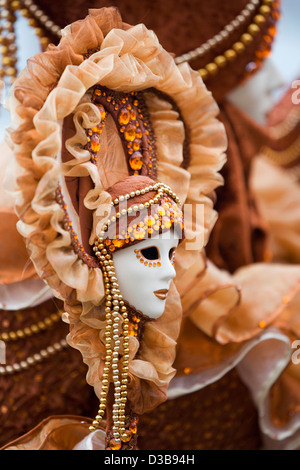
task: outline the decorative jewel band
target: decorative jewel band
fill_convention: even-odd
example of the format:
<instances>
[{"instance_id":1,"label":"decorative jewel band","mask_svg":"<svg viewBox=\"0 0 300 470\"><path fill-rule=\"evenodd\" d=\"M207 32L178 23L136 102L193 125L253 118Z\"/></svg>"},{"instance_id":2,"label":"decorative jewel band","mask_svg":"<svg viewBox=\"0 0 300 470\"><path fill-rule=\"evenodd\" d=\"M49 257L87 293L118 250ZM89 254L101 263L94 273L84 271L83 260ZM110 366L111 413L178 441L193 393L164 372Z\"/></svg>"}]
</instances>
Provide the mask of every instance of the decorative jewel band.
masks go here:
<instances>
[{"instance_id":1,"label":"decorative jewel band","mask_svg":"<svg viewBox=\"0 0 300 470\"><path fill-rule=\"evenodd\" d=\"M86 129L87 141L86 148L90 151L92 163L97 164L98 158L98 153L101 148L100 137L108 115L112 116L117 127L127 161L129 175L140 175L149 176L154 180L156 177L156 149L154 135L151 125L146 104L142 93L138 92L125 93L119 92L97 85L93 90L92 101L99 109L101 118L101 122L96 126L92 128Z\"/></svg>"},{"instance_id":2,"label":"decorative jewel band","mask_svg":"<svg viewBox=\"0 0 300 470\"><path fill-rule=\"evenodd\" d=\"M112 202L113 206L119 205L123 202L132 198L140 196L152 191L156 191L158 195L143 204L137 204L117 212L107 220L101 231L93 249L97 258L100 254L98 247L99 243L104 245L110 252L114 252L117 248L121 248L130 242L139 241L151 237L157 233L168 230L172 228L180 230L181 238L184 227L182 210L180 208L180 200L168 185L161 183L156 183L140 190L119 197ZM126 225L126 229L122 230L122 223L119 227L120 233L116 233L116 221L124 216L132 216L139 212L143 216L138 218L137 222L134 220L132 224ZM148 209L155 205L153 213L148 214ZM111 225L113 225L114 231L110 230ZM146 215L142 213L146 210Z\"/></svg>"}]
</instances>

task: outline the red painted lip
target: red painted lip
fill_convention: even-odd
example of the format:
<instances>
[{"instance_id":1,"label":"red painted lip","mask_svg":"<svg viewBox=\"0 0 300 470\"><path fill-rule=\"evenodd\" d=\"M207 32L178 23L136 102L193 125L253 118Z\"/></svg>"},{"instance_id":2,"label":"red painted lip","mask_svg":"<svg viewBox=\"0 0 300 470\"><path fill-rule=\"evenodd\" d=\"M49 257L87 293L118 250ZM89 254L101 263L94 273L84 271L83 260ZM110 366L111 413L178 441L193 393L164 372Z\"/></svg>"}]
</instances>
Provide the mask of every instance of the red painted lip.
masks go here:
<instances>
[{"instance_id":1,"label":"red painted lip","mask_svg":"<svg viewBox=\"0 0 300 470\"><path fill-rule=\"evenodd\" d=\"M155 291L154 290L154 294L160 299L165 300L167 296L168 292L168 289L163 289Z\"/></svg>"}]
</instances>

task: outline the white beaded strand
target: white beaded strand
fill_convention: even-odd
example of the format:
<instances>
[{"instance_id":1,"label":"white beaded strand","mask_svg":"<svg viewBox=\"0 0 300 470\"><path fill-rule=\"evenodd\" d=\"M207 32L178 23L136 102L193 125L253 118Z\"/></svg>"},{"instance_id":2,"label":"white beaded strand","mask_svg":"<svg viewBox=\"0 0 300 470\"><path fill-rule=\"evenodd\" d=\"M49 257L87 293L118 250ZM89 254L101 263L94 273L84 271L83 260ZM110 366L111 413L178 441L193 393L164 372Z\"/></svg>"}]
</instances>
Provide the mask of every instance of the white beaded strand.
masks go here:
<instances>
[{"instance_id":1,"label":"white beaded strand","mask_svg":"<svg viewBox=\"0 0 300 470\"><path fill-rule=\"evenodd\" d=\"M49 357L69 346L68 345L67 340L63 339L46 348L35 354L26 358L19 363L15 363L12 365L0 365L0 375L12 374L15 373L20 372L27 369L32 366L45 360Z\"/></svg>"},{"instance_id":2,"label":"white beaded strand","mask_svg":"<svg viewBox=\"0 0 300 470\"><path fill-rule=\"evenodd\" d=\"M234 32L243 24L247 21L250 16L260 4L260 0L251 0L239 14L227 25L218 33L208 40L203 44L195 49L175 58L175 63L178 65L184 62L188 62L192 60L202 56L218 45L222 43L223 41L228 39L230 35Z\"/></svg>"}]
</instances>

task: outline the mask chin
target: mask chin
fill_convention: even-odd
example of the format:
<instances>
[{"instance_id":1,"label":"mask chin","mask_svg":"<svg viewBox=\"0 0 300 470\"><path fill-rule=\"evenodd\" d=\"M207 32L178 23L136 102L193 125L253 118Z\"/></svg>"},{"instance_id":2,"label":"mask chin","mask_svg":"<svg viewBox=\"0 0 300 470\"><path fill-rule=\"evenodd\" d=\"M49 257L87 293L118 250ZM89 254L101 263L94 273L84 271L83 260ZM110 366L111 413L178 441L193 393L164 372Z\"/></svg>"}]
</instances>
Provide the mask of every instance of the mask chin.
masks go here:
<instances>
[{"instance_id":1,"label":"mask chin","mask_svg":"<svg viewBox=\"0 0 300 470\"><path fill-rule=\"evenodd\" d=\"M113 254L113 259L120 290L123 297L132 307L146 316L152 319L157 319L163 314L170 284L176 273L173 264L174 251L178 244L178 240L172 231L168 232L149 239L144 240L136 244L120 250Z\"/></svg>"}]
</instances>

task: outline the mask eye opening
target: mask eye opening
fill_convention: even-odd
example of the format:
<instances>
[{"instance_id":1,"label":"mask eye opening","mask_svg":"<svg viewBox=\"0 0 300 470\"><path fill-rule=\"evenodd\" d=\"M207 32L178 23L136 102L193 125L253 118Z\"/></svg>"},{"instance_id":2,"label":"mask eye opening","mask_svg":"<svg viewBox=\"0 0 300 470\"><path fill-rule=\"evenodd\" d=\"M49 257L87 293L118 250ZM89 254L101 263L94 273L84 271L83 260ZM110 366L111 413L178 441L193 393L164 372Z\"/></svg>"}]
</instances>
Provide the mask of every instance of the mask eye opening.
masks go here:
<instances>
[{"instance_id":1,"label":"mask eye opening","mask_svg":"<svg viewBox=\"0 0 300 470\"><path fill-rule=\"evenodd\" d=\"M169 258L172 264L174 264L175 260L175 254L176 248L174 247L170 249L169 254Z\"/></svg>"},{"instance_id":2,"label":"mask eye opening","mask_svg":"<svg viewBox=\"0 0 300 470\"><path fill-rule=\"evenodd\" d=\"M158 249L156 246L152 246L140 250L141 253L144 258L150 261L157 260L161 259L160 258L160 254Z\"/></svg>"}]
</instances>

